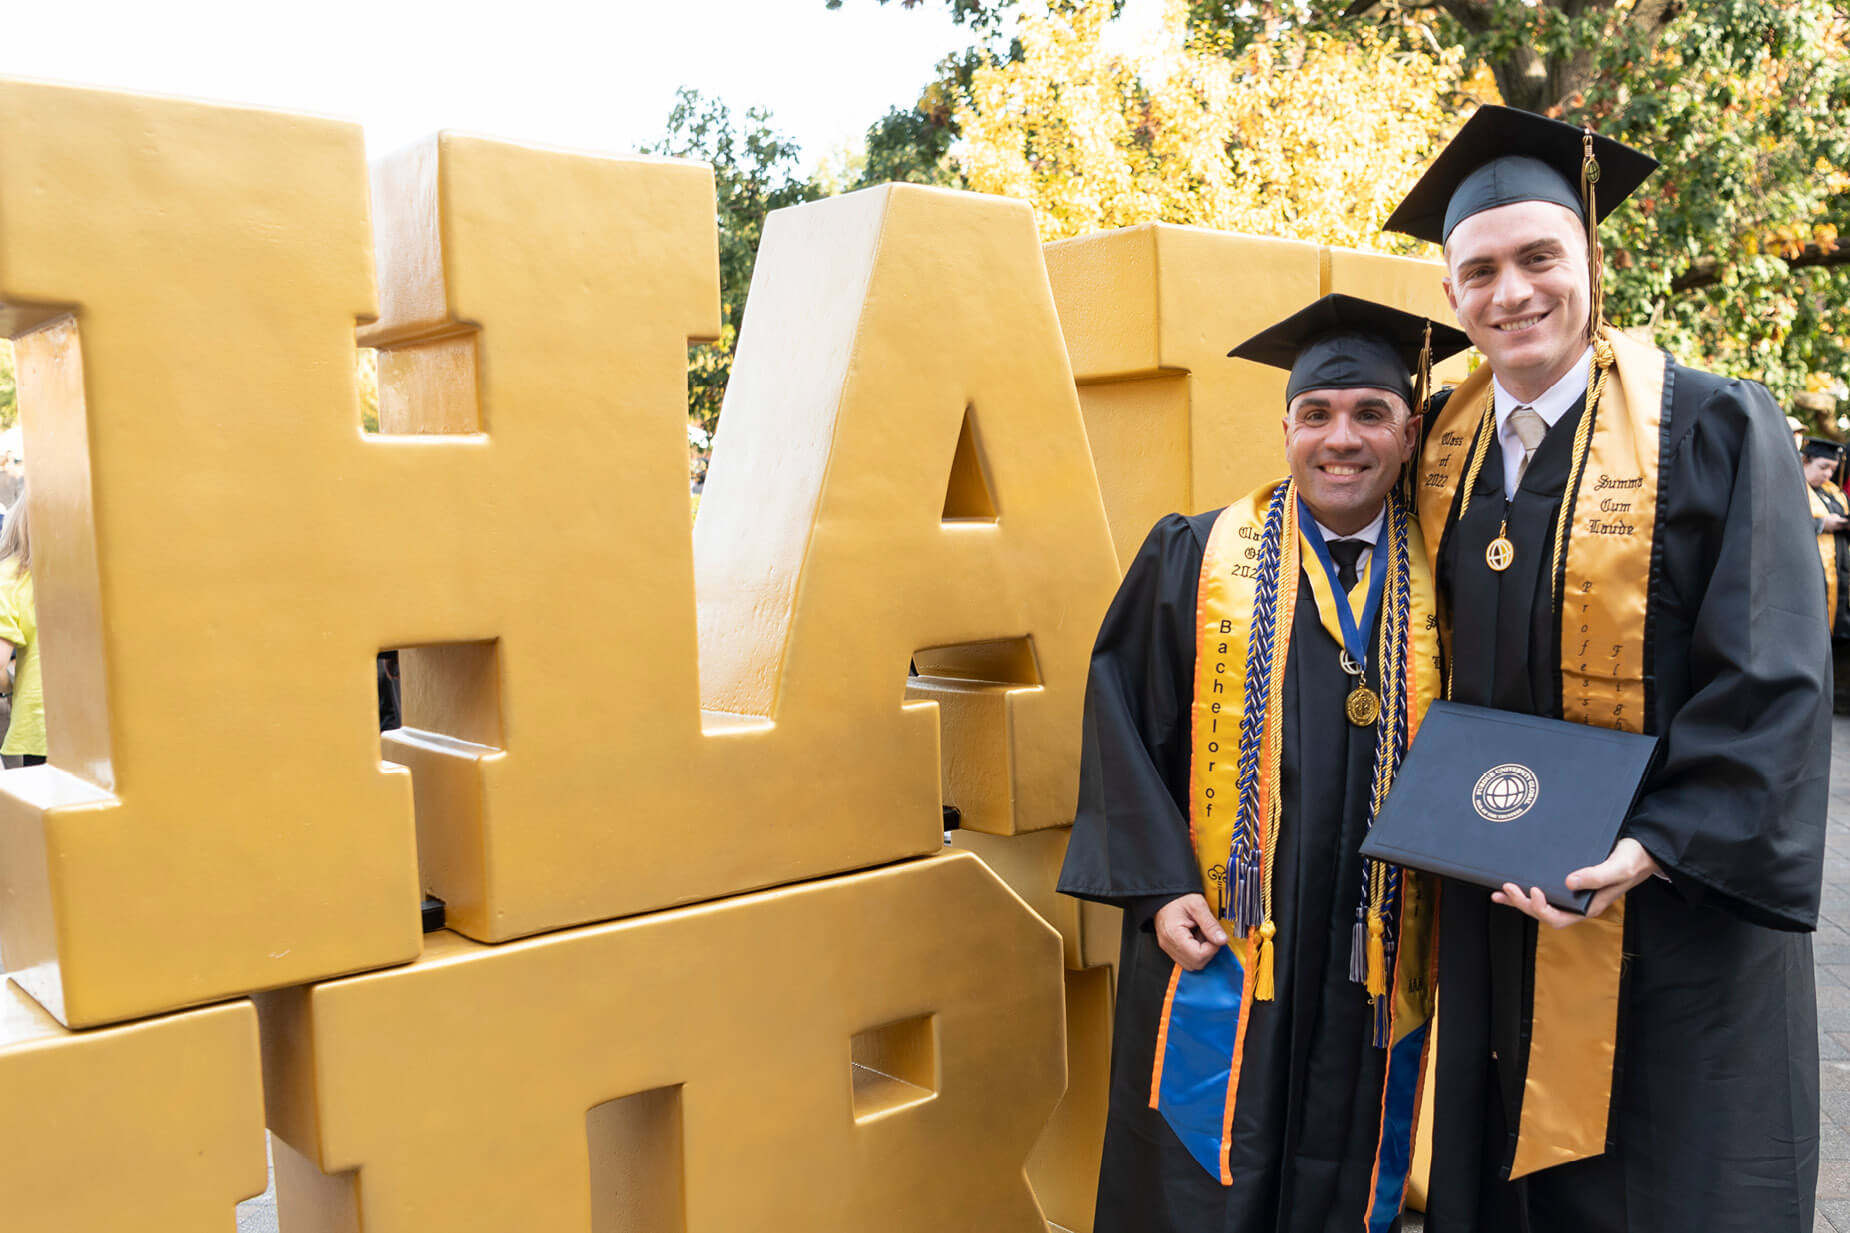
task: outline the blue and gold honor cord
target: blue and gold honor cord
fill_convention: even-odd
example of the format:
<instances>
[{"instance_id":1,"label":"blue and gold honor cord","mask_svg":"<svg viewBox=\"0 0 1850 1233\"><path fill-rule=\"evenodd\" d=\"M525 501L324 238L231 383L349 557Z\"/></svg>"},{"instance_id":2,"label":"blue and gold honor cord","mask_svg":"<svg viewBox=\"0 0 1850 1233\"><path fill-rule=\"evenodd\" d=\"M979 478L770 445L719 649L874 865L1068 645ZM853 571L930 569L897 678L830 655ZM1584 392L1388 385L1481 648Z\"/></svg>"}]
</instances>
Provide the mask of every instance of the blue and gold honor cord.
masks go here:
<instances>
[{"instance_id":1,"label":"blue and gold honor cord","mask_svg":"<svg viewBox=\"0 0 1850 1233\"><path fill-rule=\"evenodd\" d=\"M1276 926L1272 912L1272 875L1282 809L1280 767L1283 736L1283 678L1298 585L1300 524L1296 484L1288 482L1275 490L1266 510L1259 548L1258 573L1247 653L1239 747L1239 808L1229 850L1230 924L1257 947L1254 998L1273 1000ZM1409 526L1405 504L1390 496L1387 543L1377 576L1385 576L1376 662L1383 696L1368 819L1371 826L1407 746L1407 656L1410 608ZM1400 883L1399 870L1367 860L1351 955L1350 977L1365 985L1375 1010L1375 1044L1387 1046L1387 976ZM1340 588L1332 588L1342 608L1348 603ZM1366 616L1357 636L1365 636Z\"/></svg>"}]
</instances>

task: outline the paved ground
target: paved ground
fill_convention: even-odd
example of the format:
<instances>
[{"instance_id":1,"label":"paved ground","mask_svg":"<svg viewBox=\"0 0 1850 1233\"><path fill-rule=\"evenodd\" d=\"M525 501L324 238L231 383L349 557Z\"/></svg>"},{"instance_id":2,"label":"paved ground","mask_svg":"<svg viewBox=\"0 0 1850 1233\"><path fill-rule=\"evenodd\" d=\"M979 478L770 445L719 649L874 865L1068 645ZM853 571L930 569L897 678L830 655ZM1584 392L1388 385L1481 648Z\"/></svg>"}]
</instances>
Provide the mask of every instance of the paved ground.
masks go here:
<instances>
[{"instance_id":1,"label":"paved ground","mask_svg":"<svg viewBox=\"0 0 1850 1233\"><path fill-rule=\"evenodd\" d=\"M1822 1108L1818 1212L1814 1233L1850 1233L1850 719L1837 719L1834 732L1833 777L1821 920L1814 940L1820 1037ZM276 1211L273 1191L238 1206L238 1233L277 1233ZM1419 1233L1420 1224L1416 1218L1408 1220L1406 1233Z\"/></svg>"},{"instance_id":2,"label":"paved ground","mask_svg":"<svg viewBox=\"0 0 1850 1233\"><path fill-rule=\"evenodd\" d=\"M1850 719L1839 718L1834 727L1832 788L1821 919L1814 942L1821 1058L1821 1158L1816 1229L1850 1233Z\"/></svg>"}]
</instances>

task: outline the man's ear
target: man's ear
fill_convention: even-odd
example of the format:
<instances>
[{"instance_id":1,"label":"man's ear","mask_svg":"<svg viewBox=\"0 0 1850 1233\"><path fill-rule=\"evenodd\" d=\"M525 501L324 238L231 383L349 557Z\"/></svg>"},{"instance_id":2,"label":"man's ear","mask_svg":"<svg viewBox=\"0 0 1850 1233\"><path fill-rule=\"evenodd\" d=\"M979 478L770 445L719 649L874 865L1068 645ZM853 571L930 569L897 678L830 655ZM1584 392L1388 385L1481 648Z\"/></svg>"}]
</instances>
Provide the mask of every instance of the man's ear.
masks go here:
<instances>
[{"instance_id":1,"label":"man's ear","mask_svg":"<svg viewBox=\"0 0 1850 1233\"><path fill-rule=\"evenodd\" d=\"M1414 412L1407 415L1402 444L1402 463L1407 462L1412 458L1418 446L1423 418L1423 413Z\"/></svg>"},{"instance_id":2,"label":"man's ear","mask_svg":"<svg viewBox=\"0 0 1850 1233\"><path fill-rule=\"evenodd\" d=\"M1457 311L1457 300L1453 289L1453 285L1448 273L1442 280L1442 286L1450 307L1455 315Z\"/></svg>"}]
</instances>

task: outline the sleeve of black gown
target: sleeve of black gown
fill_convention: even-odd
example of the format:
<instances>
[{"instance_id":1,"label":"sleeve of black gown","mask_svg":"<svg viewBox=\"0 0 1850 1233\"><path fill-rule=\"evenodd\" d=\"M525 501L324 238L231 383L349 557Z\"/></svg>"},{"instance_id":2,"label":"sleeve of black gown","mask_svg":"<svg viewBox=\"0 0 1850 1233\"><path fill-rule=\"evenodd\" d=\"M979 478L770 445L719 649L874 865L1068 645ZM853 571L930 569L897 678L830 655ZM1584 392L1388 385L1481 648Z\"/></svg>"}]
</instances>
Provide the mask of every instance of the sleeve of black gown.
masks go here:
<instances>
[{"instance_id":1,"label":"sleeve of black gown","mask_svg":"<svg viewBox=\"0 0 1850 1233\"><path fill-rule=\"evenodd\" d=\"M1067 894L1119 905L1143 917L1169 899L1203 890L1189 832L1187 801L1196 594L1203 549L1195 524L1177 514L1158 522L1133 560L1101 626L1091 660L1085 700L1079 802L1058 888Z\"/></svg>"},{"instance_id":2,"label":"sleeve of black gown","mask_svg":"<svg viewBox=\"0 0 1850 1233\"><path fill-rule=\"evenodd\" d=\"M1814 929L1820 900L1830 748L1830 658L1822 579L1797 465L1778 406L1757 383L1724 382L1709 394L1666 467L1663 484L1665 574L1707 581L1693 604L1686 671L1688 696L1662 733L1661 759L1625 831L1647 849L1686 899L1718 905L1760 925L1791 930ZM1662 675L1676 670L1660 649L1659 689L1682 690Z\"/></svg>"}]
</instances>

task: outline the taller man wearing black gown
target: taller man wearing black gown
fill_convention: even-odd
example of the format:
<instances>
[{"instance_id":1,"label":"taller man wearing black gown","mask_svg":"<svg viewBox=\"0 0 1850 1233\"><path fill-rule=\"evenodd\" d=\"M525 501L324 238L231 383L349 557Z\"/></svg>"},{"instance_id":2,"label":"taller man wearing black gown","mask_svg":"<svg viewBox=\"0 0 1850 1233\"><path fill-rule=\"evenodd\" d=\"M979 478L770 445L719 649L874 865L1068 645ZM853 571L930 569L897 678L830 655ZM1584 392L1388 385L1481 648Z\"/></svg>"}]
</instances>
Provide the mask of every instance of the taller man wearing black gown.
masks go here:
<instances>
[{"instance_id":1,"label":"taller man wearing black gown","mask_svg":"<svg viewBox=\"0 0 1850 1233\"><path fill-rule=\"evenodd\" d=\"M1390 494L1417 440L1415 371L1429 329L1434 357L1465 348L1463 334L1369 302L1331 295L1243 344L1232 354L1290 369L1284 424L1289 475L1221 511L1162 519L1131 564L1097 638L1087 689L1080 803L1059 889L1125 907L1109 1107L1095 1233L1385 1233L1399 1223L1430 1003L1429 905L1420 881L1360 858L1359 843L1439 682L1437 624L1424 550L1405 503Z\"/></svg>"},{"instance_id":2,"label":"taller man wearing black gown","mask_svg":"<svg viewBox=\"0 0 1850 1233\"><path fill-rule=\"evenodd\" d=\"M1447 292L1463 328L1489 360L1467 382L1428 405L1419 474L1420 512L1449 636L1450 696L1467 703L1657 734L1658 756L1609 860L1569 877L1570 887L1597 890L1587 919L1557 912L1531 887L1487 893L1449 880L1440 886L1438 1054L1428 1232L1810 1233L1818 1164L1819 1088L1811 939L1819 908L1829 758L1828 643L1822 578L1790 433L1763 387L1687 368L1601 323L1597 222L1652 172L1652 159L1567 125L1503 108L1482 108L1456 136L1387 225L1445 246Z\"/></svg>"}]
</instances>

